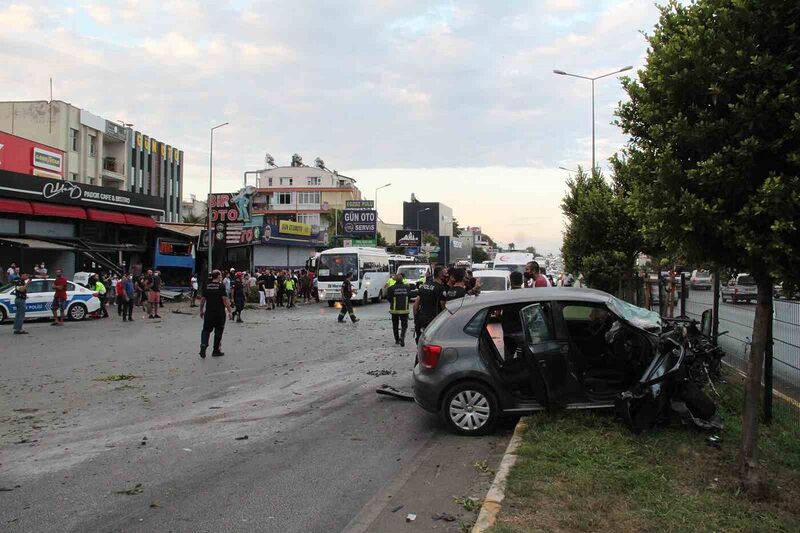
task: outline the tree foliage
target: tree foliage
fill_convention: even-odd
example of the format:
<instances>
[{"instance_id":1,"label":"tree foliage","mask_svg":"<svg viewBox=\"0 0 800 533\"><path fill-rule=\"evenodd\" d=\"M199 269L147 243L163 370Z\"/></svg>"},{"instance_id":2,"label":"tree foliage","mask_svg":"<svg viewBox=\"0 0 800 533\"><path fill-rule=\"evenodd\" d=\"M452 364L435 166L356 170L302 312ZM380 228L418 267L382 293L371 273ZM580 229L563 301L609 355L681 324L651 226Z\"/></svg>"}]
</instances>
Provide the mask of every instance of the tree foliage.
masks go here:
<instances>
[{"instance_id":1,"label":"tree foliage","mask_svg":"<svg viewBox=\"0 0 800 533\"><path fill-rule=\"evenodd\" d=\"M618 106L618 123L631 138L622 156L613 161L617 176L630 196L631 208L645 224L642 231L650 244L685 255L691 263L709 263L754 275L759 291L748 371L747 398L744 413L740 469L742 485L747 490L759 487L754 457L757 434L757 398L759 394L773 276L795 283L800 275L800 233L797 228L800 209L800 39L798 33L800 6L797 2L761 0L700 0L685 7L673 1L661 8L661 19L650 36L646 67L639 71L639 78L622 81L630 100Z\"/></svg>"},{"instance_id":2,"label":"tree foliage","mask_svg":"<svg viewBox=\"0 0 800 533\"><path fill-rule=\"evenodd\" d=\"M473 247L471 254L471 259L473 263L481 263L485 261L489 260L489 256L487 252L486 252L481 248L477 247Z\"/></svg>"},{"instance_id":3,"label":"tree foliage","mask_svg":"<svg viewBox=\"0 0 800 533\"><path fill-rule=\"evenodd\" d=\"M538 255L536 248L532 246L528 246L530 247L526 247L525 252L533 255L536 256Z\"/></svg>"},{"instance_id":4,"label":"tree foliage","mask_svg":"<svg viewBox=\"0 0 800 533\"><path fill-rule=\"evenodd\" d=\"M621 187L608 184L600 173L595 172L590 176L580 168L575 176L567 181L568 191L562 202L561 208L567 220L562 249L566 270L576 274L583 273L587 286L613 293L618 292L621 279L630 279L633 274L635 259L641 248L641 239L637 221L627 212L627 199Z\"/></svg>"}]
</instances>

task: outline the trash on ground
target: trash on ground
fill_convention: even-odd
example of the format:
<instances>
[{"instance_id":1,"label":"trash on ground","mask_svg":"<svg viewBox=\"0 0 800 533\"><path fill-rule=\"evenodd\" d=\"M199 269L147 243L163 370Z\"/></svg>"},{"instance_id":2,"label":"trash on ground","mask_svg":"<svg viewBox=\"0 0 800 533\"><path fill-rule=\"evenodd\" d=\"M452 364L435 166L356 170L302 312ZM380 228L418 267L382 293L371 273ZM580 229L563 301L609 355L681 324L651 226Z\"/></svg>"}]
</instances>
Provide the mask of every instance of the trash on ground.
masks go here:
<instances>
[{"instance_id":1,"label":"trash on ground","mask_svg":"<svg viewBox=\"0 0 800 533\"><path fill-rule=\"evenodd\" d=\"M456 521L456 517L448 513L439 513L431 516L434 521L441 520L447 522L452 522Z\"/></svg>"},{"instance_id":2,"label":"trash on ground","mask_svg":"<svg viewBox=\"0 0 800 533\"><path fill-rule=\"evenodd\" d=\"M94 381L111 382L132 380L138 377L138 376L127 374L114 374L112 375L102 376L94 379Z\"/></svg>"},{"instance_id":3,"label":"trash on ground","mask_svg":"<svg viewBox=\"0 0 800 533\"><path fill-rule=\"evenodd\" d=\"M154 501L150 503L149 507L152 508L159 508L161 507L159 502L158 501Z\"/></svg>"},{"instance_id":4,"label":"trash on ground","mask_svg":"<svg viewBox=\"0 0 800 533\"><path fill-rule=\"evenodd\" d=\"M376 377L384 376L389 375L396 375L396 372L391 370L385 369L376 369L378 370L373 370L366 372L369 375Z\"/></svg>"},{"instance_id":5,"label":"trash on ground","mask_svg":"<svg viewBox=\"0 0 800 533\"><path fill-rule=\"evenodd\" d=\"M192 449L190 448L183 448L183 451L188 452L192 452Z\"/></svg>"},{"instance_id":6,"label":"trash on ground","mask_svg":"<svg viewBox=\"0 0 800 533\"><path fill-rule=\"evenodd\" d=\"M416 520L417 516L417 515L413 513L409 513L406 517L406 522L412 522Z\"/></svg>"},{"instance_id":7,"label":"trash on ground","mask_svg":"<svg viewBox=\"0 0 800 533\"><path fill-rule=\"evenodd\" d=\"M387 384L383 384L380 388L376 389L376 393L382 395L390 396L406 401L413 401L414 399L413 394L398 389Z\"/></svg>"},{"instance_id":8,"label":"trash on ground","mask_svg":"<svg viewBox=\"0 0 800 533\"><path fill-rule=\"evenodd\" d=\"M395 513L400 510L404 507L404 505L400 505L396 507L390 512Z\"/></svg>"},{"instance_id":9,"label":"trash on ground","mask_svg":"<svg viewBox=\"0 0 800 533\"><path fill-rule=\"evenodd\" d=\"M248 440L248 435L242 435L244 436L235 437L235 440Z\"/></svg>"},{"instance_id":10,"label":"trash on ground","mask_svg":"<svg viewBox=\"0 0 800 533\"><path fill-rule=\"evenodd\" d=\"M137 483L133 488L125 490L119 491L115 491L116 494L127 495L137 495L142 493L144 489L143 484Z\"/></svg>"}]
</instances>

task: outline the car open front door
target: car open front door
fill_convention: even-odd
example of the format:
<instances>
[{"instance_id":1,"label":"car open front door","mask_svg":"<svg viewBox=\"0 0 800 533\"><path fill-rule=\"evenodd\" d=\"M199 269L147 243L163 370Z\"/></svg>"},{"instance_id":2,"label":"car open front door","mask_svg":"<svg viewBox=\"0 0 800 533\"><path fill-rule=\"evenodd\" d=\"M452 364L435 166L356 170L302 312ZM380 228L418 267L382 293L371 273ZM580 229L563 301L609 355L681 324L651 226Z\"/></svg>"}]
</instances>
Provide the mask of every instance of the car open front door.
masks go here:
<instances>
[{"instance_id":1,"label":"car open front door","mask_svg":"<svg viewBox=\"0 0 800 533\"><path fill-rule=\"evenodd\" d=\"M567 341L557 340L553 332L552 320L549 314L549 303L534 303L519 310L525 336L523 351L533 373L539 376L545 387L548 407L553 408L565 407L569 401L569 394L573 387L572 380L568 367L569 345Z\"/></svg>"}]
</instances>

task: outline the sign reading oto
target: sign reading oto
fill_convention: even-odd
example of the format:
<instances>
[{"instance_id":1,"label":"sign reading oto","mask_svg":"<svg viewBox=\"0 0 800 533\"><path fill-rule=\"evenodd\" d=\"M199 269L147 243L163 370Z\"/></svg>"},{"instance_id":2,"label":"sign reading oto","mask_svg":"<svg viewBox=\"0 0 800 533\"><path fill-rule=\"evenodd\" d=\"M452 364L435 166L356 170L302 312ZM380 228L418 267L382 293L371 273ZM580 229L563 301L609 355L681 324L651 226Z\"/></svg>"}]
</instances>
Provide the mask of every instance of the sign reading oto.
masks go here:
<instances>
[{"instance_id":1,"label":"sign reading oto","mask_svg":"<svg viewBox=\"0 0 800 533\"><path fill-rule=\"evenodd\" d=\"M345 209L343 213L343 226L345 234L350 235L373 235L377 233L377 215L375 210Z\"/></svg>"}]
</instances>

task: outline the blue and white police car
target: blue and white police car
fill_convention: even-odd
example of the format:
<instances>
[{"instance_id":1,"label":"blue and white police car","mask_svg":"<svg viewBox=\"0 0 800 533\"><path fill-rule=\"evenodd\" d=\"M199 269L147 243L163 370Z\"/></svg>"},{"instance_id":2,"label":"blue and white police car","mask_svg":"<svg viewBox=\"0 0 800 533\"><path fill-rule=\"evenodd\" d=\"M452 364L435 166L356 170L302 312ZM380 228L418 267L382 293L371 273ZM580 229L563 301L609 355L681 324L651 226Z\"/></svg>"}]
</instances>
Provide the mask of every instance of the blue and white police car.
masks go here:
<instances>
[{"instance_id":1,"label":"blue and white police car","mask_svg":"<svg viewBox=\"0 0 800 533\"><path fill-rule=\"evenodd\" d=\"M52 317L51 306L54 294L54 279L34 279L28 284L26 306L26 318L43 318ZM100 308L100 302L96 293L75 283L67 281L67 303L66 316L71 320L79 321ZM16 313L16 309L13 283L0 288L0 324L7 319L13 319Z\"/></svg>"}]
</instances>

